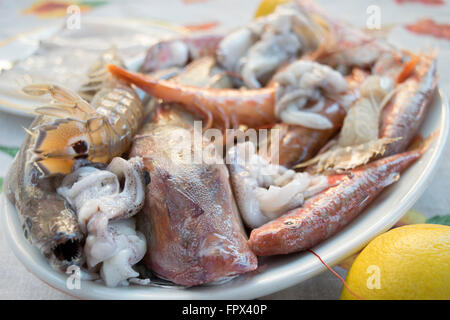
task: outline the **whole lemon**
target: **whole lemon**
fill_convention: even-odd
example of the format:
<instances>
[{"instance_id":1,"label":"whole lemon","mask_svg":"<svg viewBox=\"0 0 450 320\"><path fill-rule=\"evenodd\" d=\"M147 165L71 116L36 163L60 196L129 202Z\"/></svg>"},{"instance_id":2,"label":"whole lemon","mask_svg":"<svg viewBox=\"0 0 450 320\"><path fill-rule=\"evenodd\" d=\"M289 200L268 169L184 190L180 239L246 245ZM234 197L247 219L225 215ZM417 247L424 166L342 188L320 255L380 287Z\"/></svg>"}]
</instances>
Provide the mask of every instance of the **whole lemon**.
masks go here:
<instances>
[{"instance_id":1,"label":"whole lemon","mask_svg":"<svg viewBox=\"0 0 450 320\"><path fill-rule=\"evenodd\" d=\"M417 224L399 227L380 235L371 241L356 258L347 275L346 281L350 289L356 294L365 299L450 299L450 227L445 225L425 224ZM344 287L341 293L341 299L358 299Z\"/></svg>"},{"instance_id":2,"label":"whole lemon","mask_svg":"<svg viewBox=\"0 0 450 320\"><path fill-rule=\"evenodd\" d=\"M255 18L267 15L272 13L280 3L281 4L288 2L293 0L263 0L258 7L255 13Z\"/></svg>"}]
</instances>

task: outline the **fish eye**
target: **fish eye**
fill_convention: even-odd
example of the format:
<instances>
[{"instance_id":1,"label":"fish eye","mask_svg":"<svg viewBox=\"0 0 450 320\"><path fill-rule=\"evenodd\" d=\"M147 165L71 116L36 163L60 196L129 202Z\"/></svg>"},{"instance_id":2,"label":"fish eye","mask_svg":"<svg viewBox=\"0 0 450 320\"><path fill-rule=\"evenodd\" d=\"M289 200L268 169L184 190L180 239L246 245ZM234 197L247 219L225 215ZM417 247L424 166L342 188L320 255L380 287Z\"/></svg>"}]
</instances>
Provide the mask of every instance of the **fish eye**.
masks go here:
<instances>
[{"instance_id":1,"label":"fish eye","mask_svg":"<svg viewBox=\"0 0 450 320\"><path fill-rule=\"evenodd\" d=\"M144 175L145 183L146 185L150 184L151 180L151 177L149 172L147 171L145 171Z\"/></svg>"},{"instance_id":2,"label":"fish eye","mask_svg":"<svg viewBox=\"0 0 450 320\"><path fill-rule=\"evenodd\" d=\"M32 228L32 221L28 216L25 222L27 227L30 229Z\"/></svg>"}]
</instances>

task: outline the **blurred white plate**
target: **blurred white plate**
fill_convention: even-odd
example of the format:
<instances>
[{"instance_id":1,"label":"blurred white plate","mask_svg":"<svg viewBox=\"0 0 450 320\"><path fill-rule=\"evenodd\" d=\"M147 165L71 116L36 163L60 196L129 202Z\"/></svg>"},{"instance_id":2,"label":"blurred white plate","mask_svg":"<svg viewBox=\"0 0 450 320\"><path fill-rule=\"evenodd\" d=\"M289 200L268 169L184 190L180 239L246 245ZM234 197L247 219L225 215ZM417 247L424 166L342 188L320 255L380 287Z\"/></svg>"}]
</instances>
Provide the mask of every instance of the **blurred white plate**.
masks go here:
<instances>
[{"instance_id":1,"label":"blurred white plate","mask_svg":"<svg viewBox=\"0 0 450 320\"><path fill-rule=\"evenodd\" d=\"M22 87L31 82L37 83L48 82L57 83L73 90L77 89L85 79L87 71L95 59L105 50L114 45L129 69L137 69L143 61L147 48L153 43L160 39L177 35L187 32L185 28L154 20L126 19L116 19L96 17L84 17L80 29L69 29L62 24L48 26L15 35L0 42L0 110L7 112L30 117L34 116L31 112L35 106L41 104L38 98L25 96L21 91Z\"/></svg>"},{"instance_id":2,"label":"blurred white plate","mask_svg":"<svg viewBox=\"0 0 450 320\"><path fill-rule=\"evenodd\" d=\"M25 239L14 207L3 195L1 222L12 250L29 271L51 286L72 296L87 299L251 299L261 297L297 284L325 270L325 268L314 255L308 252L259 259L259 271L240 276L225 284L181 289L138 286L134 285L128 287L110 288L98 283L82 281L80 289L69 290L66 286L66 275L52 269L40 252ZM446 143L449 127L449 109L447 98L440 90L435 96L420 133L425 136L439 129L439 134L433 144L420 160L415 163L404 173L399 181L386 189L364 212L340 232L313 249L328 265L334 265L364 247L371 239L393 226L424 192L437 168Z\"/></svg>"}]
</instances>

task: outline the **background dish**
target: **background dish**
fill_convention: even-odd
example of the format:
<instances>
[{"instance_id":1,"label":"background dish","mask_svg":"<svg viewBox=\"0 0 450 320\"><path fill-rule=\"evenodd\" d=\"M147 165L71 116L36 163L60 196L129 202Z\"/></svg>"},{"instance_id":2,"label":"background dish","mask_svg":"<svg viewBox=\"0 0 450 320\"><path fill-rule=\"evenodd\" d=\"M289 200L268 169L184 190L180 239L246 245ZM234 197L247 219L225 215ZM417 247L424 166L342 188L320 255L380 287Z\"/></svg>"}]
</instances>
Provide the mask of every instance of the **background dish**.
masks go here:
<instances>
[{"instance_id":1,"label":"background dish","mask_svg":"<svg viewBox=\"0 0 450 320\"><path fill-rule=\"evenodd\" d=\"M257 298L297 284L325 270L319 260L310 253L306 252L261 259L258 271L238 277L222 285L211 285L186 289L137 286L109 288L100 283L82 281L80 289L69 290L66 285L67 276L52 269L40 252L25 240L14 206L2 194L2 225L9 244L15 254L27 269L49 285L74 297L89 299L248 299ZM357 251L378 234L387 230L410 208L425 190L437 168L446 143L449 129L449 106L445 94L439 89L436 93L424 123L419 134L426 136L439 129L436 140L423 157L409 168L398 182L384 190L380 196L358 217L335 236L316 246L314 250L327 264L334 265Z\"/></svg>"},{"instance_id":2,"label":"background dish","mask_svg":"<svg viewBox=\"0 0 450 320\"><path fill-rule=\"evenodd\" d=\"M147 49L150 45L162 38L171 37L188 32L185 28L168 23L152 20L118 18L114 19L97 17L83 18L83 28L79 30L72 30L61 27L65 24L59 23L14 35L0 42L0 111L28 117L34 117L32 110L39 103L37 97L29 97L21 93L21 88L32 79L32 83L55 82L75 91L84 80L79 76L86 74L87 69L100 54L100 53L114 45L127 67L132 70L137 70L142 63ZM12 69L16 64L20 64L17 70ZM50 74L43 70L54 70ZM37 57L32 55L41 50ZM66 78L67 74L71 73L72 77ZM76 79L70 81L66 79Z\"/></svg>"}]
</instances>

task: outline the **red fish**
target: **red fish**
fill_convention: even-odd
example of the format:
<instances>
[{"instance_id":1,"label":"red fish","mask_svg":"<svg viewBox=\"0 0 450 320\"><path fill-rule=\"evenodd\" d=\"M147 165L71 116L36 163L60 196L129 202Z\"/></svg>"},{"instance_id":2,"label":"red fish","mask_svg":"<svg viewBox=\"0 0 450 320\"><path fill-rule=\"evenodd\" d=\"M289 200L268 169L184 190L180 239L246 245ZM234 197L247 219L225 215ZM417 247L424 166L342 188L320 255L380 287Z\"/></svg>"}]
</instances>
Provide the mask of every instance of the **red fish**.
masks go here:
<instances>
[{"instance_id":1,"label":"red fish","mask_svg":"<svg viewBox=\"0 0 450 320\"><path fill-rule=\"evenodd\" d=\"M397 138L401 137L401 139L387 146L385 156L394 154L405 151L412 141L424 119L433 96L434 91L437 83L436 66L436 53L420 56L413 72L406 80L399 85L400 87L394 97L382 111L379 138Z\"/></svg>"},{"instance_id":2,"label":"red fish","mask_svg":"<svg viewBox=\"0 0 450 320\"><path fill-rule=\"evenodd\" d=\"M304 206L290 211L281 217L253 230L250 235L249 244L254 253L261 256L284 254L306 250L316 245L322 241L334 235L351 221L367 207L385 187L396 181L401 173L423 154L423 149L418 149L378 160L362 167L352 170L347 174L330 176L330 182L336 184L305 202Z\"/></svg>"}]
</instances>

